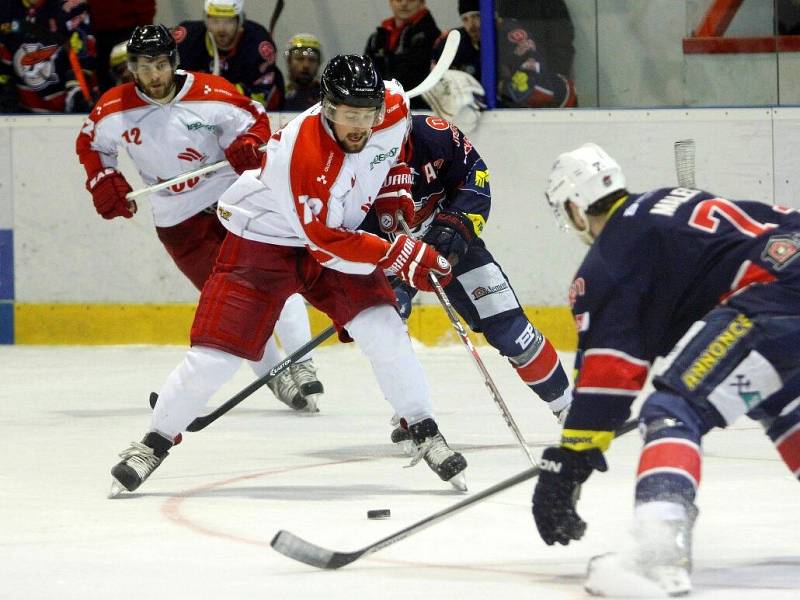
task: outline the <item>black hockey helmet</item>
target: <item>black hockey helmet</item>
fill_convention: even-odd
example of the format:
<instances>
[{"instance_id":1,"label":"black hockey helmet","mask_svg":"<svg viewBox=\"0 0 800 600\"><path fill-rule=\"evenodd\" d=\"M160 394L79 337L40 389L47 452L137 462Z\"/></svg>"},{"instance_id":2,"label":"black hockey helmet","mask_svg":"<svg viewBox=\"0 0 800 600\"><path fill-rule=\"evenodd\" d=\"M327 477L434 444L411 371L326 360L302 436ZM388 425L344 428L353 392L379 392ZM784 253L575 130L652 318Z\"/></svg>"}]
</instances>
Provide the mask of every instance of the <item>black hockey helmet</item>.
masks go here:
<instances>
[{"instance_id":1,"label":"black hockey helmet","mask_svg":"<svg viewBox=\"0 0 800 600\"><path fill-rule=\"evenodd\" d=\"M168 28L161 24L153 25L140 25L135 28L127 44L128 62L135 62L139 55L153 58L159 56L166 55L175 68L178 64L178 54L176 42Z\"/></svg>"},{"instance_id":2,"label":"black hockey helmet","mask_svg":"<svg viewBox=\"0 0 800 600\"><path fill-rule=\"evenodd\" d=\"M328 62L323 72L321 80L321 91L323 99L335 105L343 104L348 106L380 109L383 105L385 87L382 79L375 68L370 58L365 55L337 55Z\"/></svg>"}]
</instances>

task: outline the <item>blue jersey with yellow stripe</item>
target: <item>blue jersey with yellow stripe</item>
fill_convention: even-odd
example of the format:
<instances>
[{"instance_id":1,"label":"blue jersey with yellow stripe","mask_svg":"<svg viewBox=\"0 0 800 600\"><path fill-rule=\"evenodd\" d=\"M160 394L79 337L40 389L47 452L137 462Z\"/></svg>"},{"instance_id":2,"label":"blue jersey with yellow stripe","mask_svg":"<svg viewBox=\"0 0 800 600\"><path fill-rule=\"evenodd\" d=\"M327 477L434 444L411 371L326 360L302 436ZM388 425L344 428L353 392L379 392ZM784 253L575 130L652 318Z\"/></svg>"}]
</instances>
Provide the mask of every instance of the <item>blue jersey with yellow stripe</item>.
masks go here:
<instances>
[{"instance_id":1,"label":"blue jersey with yellow stripe","mask_svg":"<svg viewBox=\"0 0 800 600\"><path fill-rule=\"evenodd\" d=\"M609 446L612 431L628 418L631 404L643 386L654 358L666 355L690 327L716 306L724 303L748 315L789 314L800 306L800 241L800 214L794 209L751 201L731 201L704 191L684 188L663 188L621 199L582 263L570 288L570 300L578 331L577 377L573 403L566 423L561 443L576 450Z\"/></svg>"}]
</instances>

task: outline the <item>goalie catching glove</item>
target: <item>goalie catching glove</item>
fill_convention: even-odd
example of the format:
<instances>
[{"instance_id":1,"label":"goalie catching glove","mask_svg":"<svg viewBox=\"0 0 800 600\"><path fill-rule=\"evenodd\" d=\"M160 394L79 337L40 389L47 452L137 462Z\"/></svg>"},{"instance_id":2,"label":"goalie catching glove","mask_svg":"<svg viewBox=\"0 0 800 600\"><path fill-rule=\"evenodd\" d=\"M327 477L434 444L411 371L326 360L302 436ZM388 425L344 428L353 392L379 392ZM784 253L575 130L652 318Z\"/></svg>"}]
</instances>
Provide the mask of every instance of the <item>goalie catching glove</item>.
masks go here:
<instances>
[{"instance_id":1,"label":"goalie catching glove","mask_svg":"<svg viewBox=\"0 0 800 600\"><path fill-rule=\"evenodd\" d=\"M434 289L429 277L432 272L437 276L441 285L446 286L452 278L452 269L450 263L433 248L420 240L416 240L404 234L399 234L379 263L379 267L398 277L404 282L420 290L430 291Z\"/></svg>"},{"instance_id":2,"label":"goalie catching glove","mask_svg":"<svg viewBox=\"0 0 800 600\"><path fill-rule=\"evenodd\" d=\"M441 254L455 263L467 253L470 244L477 236L473 223L466 214L458 211L442 211L435 216L428 230L423 237L423 241L433 246Z\"/></svg>"},{"instance_id":3,"label":"goalie catching glove","mask_svg":"<svg viewBox=\"0 0 800 600\"><path fill-rule=\"evenodd\" d=\"M379 225L382 231L393 234L398 228L398 214L402 215L403 220L411 227L413 223L415 211L411 190L413 179L412 171L406 163L399 163L390 169L384 182L373 203Z\"/></svg>"}]
</instances>

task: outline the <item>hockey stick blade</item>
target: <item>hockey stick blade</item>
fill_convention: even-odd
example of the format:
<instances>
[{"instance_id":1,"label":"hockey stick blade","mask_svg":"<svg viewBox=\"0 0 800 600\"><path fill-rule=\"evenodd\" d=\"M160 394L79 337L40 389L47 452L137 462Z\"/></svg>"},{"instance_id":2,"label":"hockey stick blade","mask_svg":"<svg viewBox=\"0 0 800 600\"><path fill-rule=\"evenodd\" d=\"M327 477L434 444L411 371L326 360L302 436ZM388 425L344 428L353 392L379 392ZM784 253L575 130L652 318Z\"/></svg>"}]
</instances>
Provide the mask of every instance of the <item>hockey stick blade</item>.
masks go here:
<instances>
[{"instance_id":1,"label":"hockey stick blade","mask_svg":"<svg viewBox=\"0 0 800 600\"><path fill-rule=\"evenodd\" d=\"M424 80L418 85L407 92L408 98L413 98L419 96L433 88L441 79L444 74L450 67L455 57L460 41L460 32L453 28L448 35L441 55L437 63Z\"/></svg>"},{"instance_id":2,"label":"hockey stick blade","mask_svg":"<svg viewBox=\"0 0 800 600\"><path fill-rule=\"evenodd\" d=\"M498 493L538 476L540 472L539 466L534 466L469 497L449 507L435 513L403 529L359 550L351 552L339 552L329 550L311 543L285 530L280 530L273 538L270 544L273 549L291 559L322 569L334 570L347 565L363 557L374 553L454 515ZM638 422L636 418L627 421L615 431L615 438L636 429Z\"/></svg>"}]
</instances>

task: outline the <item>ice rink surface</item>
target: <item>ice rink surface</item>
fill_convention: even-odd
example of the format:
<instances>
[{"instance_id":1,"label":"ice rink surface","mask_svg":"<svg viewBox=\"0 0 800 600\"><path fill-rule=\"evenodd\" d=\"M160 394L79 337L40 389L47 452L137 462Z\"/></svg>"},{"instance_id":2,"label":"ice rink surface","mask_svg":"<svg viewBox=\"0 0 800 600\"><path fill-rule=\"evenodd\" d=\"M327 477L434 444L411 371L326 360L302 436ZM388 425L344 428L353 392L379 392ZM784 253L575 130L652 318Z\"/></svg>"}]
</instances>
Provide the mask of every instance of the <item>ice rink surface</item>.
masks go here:
<instances>
[{"instance_id":1,"label":"ice rink surface","mask_svg":"<svg viewBox=\"0 0 800 600\"><path fill-rule=\"evenodd\" d=\"M268 542L279 529L286 529L317 544L338 551L357 550L466 497L438 479L423 463L406 470L407 459L389 443L391 408L380 395L366 360L354 346L336 345L317 352L315 361L326 390L319 415L292 414L264 388L202 432L189 434L138 492L109 501L110 470L122 449L145 434L149 422L147 398L185 354L182 347L0 347L0 437L4 446L0 479L0 599L230 599L247 598L406 599L584 599L582 581L588 558L626 543L639 443L636 432L617 440L608 454L610 473L593 475L583 490L579 511L590 526L584 539L567 547L548 547L537 537L530 513L531 481L479 503L462 513L337 571L320 571L273 552ZM695 597L706 599L800 599L800 489L757 424L743 419L729 430L712 432L707 438L695 544ZM484 489L530 466L491 399L463 346L418 350L429 378L440 427L452 446L467 456L470 492ZM526 389L503 359L486 347L480 350L522 432L538 457L542 447L557 440L558 427L544 405ZM245 366L214 401L227 399L254 378ZM368 509L392 509L389 520L366 520Z\"/></svg>"}]
</instances>

